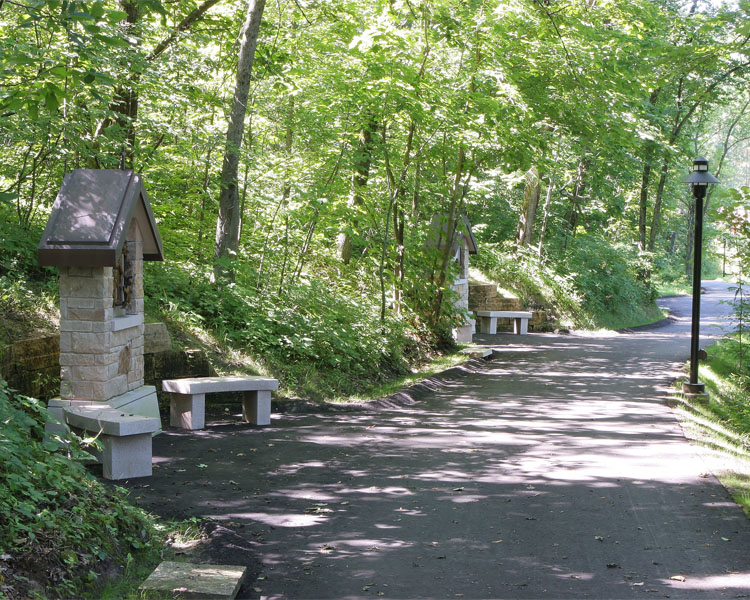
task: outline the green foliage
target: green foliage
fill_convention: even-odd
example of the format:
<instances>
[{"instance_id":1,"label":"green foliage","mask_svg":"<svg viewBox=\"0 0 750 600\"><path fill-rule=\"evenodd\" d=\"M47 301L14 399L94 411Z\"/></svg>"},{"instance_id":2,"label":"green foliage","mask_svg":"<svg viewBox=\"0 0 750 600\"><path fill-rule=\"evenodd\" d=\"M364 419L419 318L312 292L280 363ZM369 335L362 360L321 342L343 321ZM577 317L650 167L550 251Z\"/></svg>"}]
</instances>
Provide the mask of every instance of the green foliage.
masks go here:
<instances>
[{"instance_id":1,"label":"green foliage","mask_svg":"<svg viewBox=\"0 0 750 600\"><path fill-rule=\"evenodd\" d=\"M377 298L371 296L351 297L335 291L330 282L319 279L301 281L290 287L284 295L270 296L240 282L217 287L210 281L209 268L186 264L165 263L148 265L146 282L148 304L174 322L181 321L185 326L208 329L227 346L251 355L279 376L283 386L317 397L333 393L352 394L407 370L409 362L423 353L416 330L390 314L383 322L379 320Z\"/></svg>"},{"instance_id":2,"label":"green foliage","mask_svg":"<svg viewBox=\"0 0 750 600\"><path fill-rule=\"evenodd\" d=\"M0 378L0 457L3 467L0 471L0 554L7 555L15 570L31 573L48 573L46 583L54 588L56 596L74 596L97 580L101 566L114 563L123 567L133 560L133 556L152 553L159 545L159 537L149 516L129 504L124 489L105 487L88 474L79 461L89 456L75 436L45 440L44 425L49 416L39 401L13 393ZM23 590L23 581L6 581L6 585Z\"/></svg>"},{"instance_id":3,"label":"green foliage","mask_svg":"<svg viewBox=\"0 0 750 600\"><path fill-rule=\"evenodd\" d=\"M482 251L474 262L485 274L505 288L514 290L529 308L545 308L553 311L557 320L562 324L579 328L603 327L616 328L631 326L659 319L659 313L654 310L655 293L640 277L645 265L636 252L627 247L613 245L589 235L583 234L578 236L572 249L565 253L543 260L531 248L515 252L495 244L482 244Z\"/></svg>"}]
</instances>

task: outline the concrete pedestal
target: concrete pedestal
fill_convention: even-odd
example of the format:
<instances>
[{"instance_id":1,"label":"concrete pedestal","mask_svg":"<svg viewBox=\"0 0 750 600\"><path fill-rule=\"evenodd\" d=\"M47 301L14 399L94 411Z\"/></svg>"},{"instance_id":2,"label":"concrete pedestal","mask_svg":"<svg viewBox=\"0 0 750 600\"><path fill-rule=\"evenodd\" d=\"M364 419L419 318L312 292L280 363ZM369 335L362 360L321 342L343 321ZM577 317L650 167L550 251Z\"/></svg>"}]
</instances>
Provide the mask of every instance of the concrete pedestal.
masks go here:
<instances>
[{"instance_id":1,"label":"concrete pedestal","mask_svg":"<svg viewBox=\"0 0 750 600\"><path fill-rule=\"evenodd\" d=\"M243 420L256 425L270 425L271 403L271 391L248 391L243 393Z\"/></svg>"},{"instance_id":2,"label":"concrete pedestal","mask_svg":"<svg viewBox=\"0 0 750 600\"><path fill-rule=\"evenodd\" d=\"M188 430L201 429L205 429L205 394L185 394L171 393L170 412L170 426Z\"/></svg>"}]
</instances>

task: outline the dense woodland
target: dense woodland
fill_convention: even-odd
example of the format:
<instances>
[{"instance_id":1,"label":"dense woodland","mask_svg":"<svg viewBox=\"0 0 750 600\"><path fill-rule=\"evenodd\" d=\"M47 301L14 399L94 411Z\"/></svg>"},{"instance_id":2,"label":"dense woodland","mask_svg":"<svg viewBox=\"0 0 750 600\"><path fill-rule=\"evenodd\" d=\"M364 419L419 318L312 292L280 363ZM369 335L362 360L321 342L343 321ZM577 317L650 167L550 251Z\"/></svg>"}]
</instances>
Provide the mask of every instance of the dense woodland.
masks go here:
<instances>
[{"instance_id":1,"label":"dense woodland","mask_svg":"<svg viewBox=\"0 0 750 600\"><path fill-rule=\"evenodd\" d=\"M427 242L434 215L442 215L450 231L465 214L473 225L480 251L472 263L488 278L519 294L529 308L548 308L562 326L623 326L648 314L660 282L685 281L691 264L693 204L683 180L696 154L705 154L722 182L706 203L710 239L734 241L727 223L745 196L728 190L748 184L750 120L750 6L675 0L275 0L169 0L0 0L0 224L4 241L0 256L0 291L15 311L29 303L54 305L54 272L35 267L34 248L64 174L75 168L130 168L143 173L165 244L166 262L147 266L148 312L186 329L208 335L284 375L289 386L337 371L347 375L322 386L352 392L352 384L395 372L446 341L457 318L447 286L454 270L449 244L440 252Z\"/></svg>"},{"instance_id":2,"label":"dense woodland","mask_svg":"<svg viewBox=\"0 0 750 600\"><path fill-rule=\"evenodd\" d=\"M696 155L705 155L722 184L708 193L704 275L721 276L725 253L742 283L750 266L750 18L750 4L684 0L0 0L0 344L55 326L56 271L36 264L36 247L63 176L75 168L130 168L142 173L165 245L166 262L146 265L146 318L166 321L180 344L200 343L218 357L218 368L273 373L286 393L314 399L357 394L408 370L450 344L450 328L465 317L454 308L449 283L456 273L449 245L430 243L435 215L443 218L447 232L468 217L479 245L471 274L521 297L527 308L548 310L554 327L619 327L656 318L655 295L687 284L691 270L694 205L683 179ZM170 529L127 503L121 492L102 485L64 455L83 456L75 438L59 453L43 436L44 404L15 393L0 381L0 596L101 597L102 581L119 573L137 580L137 565L154 566ZM746 372L736 403L744 416L748 388ZM740 325L748 306L739 302ZM740 369L745 346L739 336Z\"/></svg>"}]
</instances>

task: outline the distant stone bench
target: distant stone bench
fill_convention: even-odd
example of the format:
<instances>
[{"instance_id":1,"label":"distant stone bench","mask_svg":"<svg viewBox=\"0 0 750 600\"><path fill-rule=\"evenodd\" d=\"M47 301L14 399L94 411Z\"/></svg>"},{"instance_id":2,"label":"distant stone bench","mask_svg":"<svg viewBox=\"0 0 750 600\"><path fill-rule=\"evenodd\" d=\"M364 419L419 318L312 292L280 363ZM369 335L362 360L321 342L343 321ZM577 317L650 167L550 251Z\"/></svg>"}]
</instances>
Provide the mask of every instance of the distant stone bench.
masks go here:
<instances>
[{"instance_id":1,"label":"distant stone bench","mask_svg":"<svg viewBox=\"0 0 750 600\"><path fill-rule=\"evenodd\" d=\"M518 311L496 311L482 310L475 311L479 322L479 333L495 334L497 331L497 318L506 318L513 319L514 327L514 333L518 335L526 335L528 332L528 323L532 316L532 312Z\"/></svg>"},{"instance_id":2,"label":"distant stone bench","mask_svg":"<svg viewBox=\"0 0 750 600\"><path fill-rule=\"evenodd\" d=\"M97 435L102 447L102 451L94 453L103 465L103 478L114 480L152 476L152 434L161 428L160 419L153 417L146 417L123 412L102 403L70 407L64 410L65 422L75 430L84 431Z\"/></svg>"},{"instance_id":3,"label":"distant stone bench","mask_svg":"<svg viewBox=\"0 0 750 600\"><path fill-rule=\"evenodd\" d=\"M270 425L271 391L278 389L278 380L260 376L216 376L163 380L162 390L170 393L170 425L181 429L203 429L205 425L205 397L206 393L231 392L243 392L243 420L256 425Z\"/></svg>"}]
</instances>

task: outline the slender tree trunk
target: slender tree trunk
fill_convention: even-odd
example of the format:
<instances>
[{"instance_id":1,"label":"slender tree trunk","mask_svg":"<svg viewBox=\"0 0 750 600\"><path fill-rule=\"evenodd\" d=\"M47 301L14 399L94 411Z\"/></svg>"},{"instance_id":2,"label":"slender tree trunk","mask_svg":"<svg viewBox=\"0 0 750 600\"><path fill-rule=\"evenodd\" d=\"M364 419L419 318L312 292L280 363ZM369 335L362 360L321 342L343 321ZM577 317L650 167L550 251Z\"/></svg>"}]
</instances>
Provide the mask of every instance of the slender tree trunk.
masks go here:
<instances>
[{"instance_id":1,"label":"slender tree trunk","mask_svg":"<svg viewBox=\"0 0 750 600\"><path fill-rule=\"evenodd\" d=\"M262 17L266 0L249 0L247 14L240 36L239 56L233 101L229 119L220 185L221 189L214 256L214 277L218 280L222 278L234 279L234 268L222 263L225 259L235 257L238 249L240 217L238 186L238 175L239 155L243 137L245 119L255 51Z\"/></svg>"},{"instance_id":2,"label":"slender tree trunk","mask_svg":"<svg viewBox=\"0 0 750 600\"><path fill-rule=\"evenodd\" d=\"M661 210L665 186L668 174L669 166L669 159L666 154L663 159L659 179L656 196L654 202L652 221L647 248L649 252L653 252L654 250L660 224L661 216Z\"/></svg>"},{"instance_id":3,"label":"slender tree trunk","mask_svg":"<svg viewBox=\"0 0 750 600\"><path fill-rule=\"evenodd\" d=\"M540 180L538 167L533 166L526 174L523 205L517 230L516 243L518 247L531 245L533 234L533 230L539 203L541 189L540 188Z\"/></svg>"},{"instance_id":4,"label":"slender tree trunk","mask_svg":"<svg viewBox=\"0 0 750 600\"><path fill-rule=\"evenodd\" d=\"M547 187L541 227L538 239L538 248L537 252L539 257L542 257L543 253L543 244L546 233L554 184L553 177L550 176L547 183Z\"/></svg>"},{"instance_id":5,"label":"slender tree trunk","mask_svg":"<svg viewBox=\"0 0 750 600\"><path fill-rule=\"evenodd\" d=\"M353 158L354 168L351 181L351 190L348 205L356 213L364 204L363 192L369 180L369 174L372 162L374 146L373 142L379 123L375 118L370 118L359 133L357 147ZM350 262L353 250L352 235L348 230L339 234L337 241L337 251L340 258L345 265ZM355 231L358 227L358 219L355 214L351 222L351 229Z\"/></svg>"},{"instance_id":6,"label":"slender tree trunk","mask_svg":"<svg viewBox=\"0 0 750 600\"><path fill-rule=\"evenodd\" d=\"M203 239L204 231L204 219L205 215L206 199L209 194L209 189L211 156L214 148L213 142L211 143L208 149L205 161L202 185L201 201L199 217L198 246L200 247Z\"/></svg>"},{"instance_id":7,"label":"slender tree trunk","mask_svg":"<svg viewBox=\"0 0 750 600\"><path fill-rule=\"evenodd\" d=\"M585 177L587 169L587 165L585 156L579 162L574 186L574 190L568 210L565 217L566 225L566 233L563 247L566 249L568 248L569 239L574 238L578 223L578 218L580 210L581 202L585 188Z\"/></svg>"},{"instance_id":8,"label":"slender tree trunk","mask_svg":"<svg viewBox=\"0 0 750 600\"><path fill-rule=\"evenodd\" d=\"M644 162L640 192L639 209L639 250L645 250L646 246L646 231L649 185L650 187L651 164L654 148L653 142L647 142L644 154Z\"/></svg>"},{"instance_id":9,"label":"slender tree trunk","mask_svg":"<svg viewBox=\"0 0 750 600\"><path fill-rule=\"evenodd\" d=\"M655 149L655 145L653 141L647 141L644 147L644 162L640 192L639 211L639 249L643 251L646 247L646 226L647 220L648 198L653 154ZM662 88L657 88L649 95L649 104L653 107L657 101Z\"/></svg>"}]
</instances>

